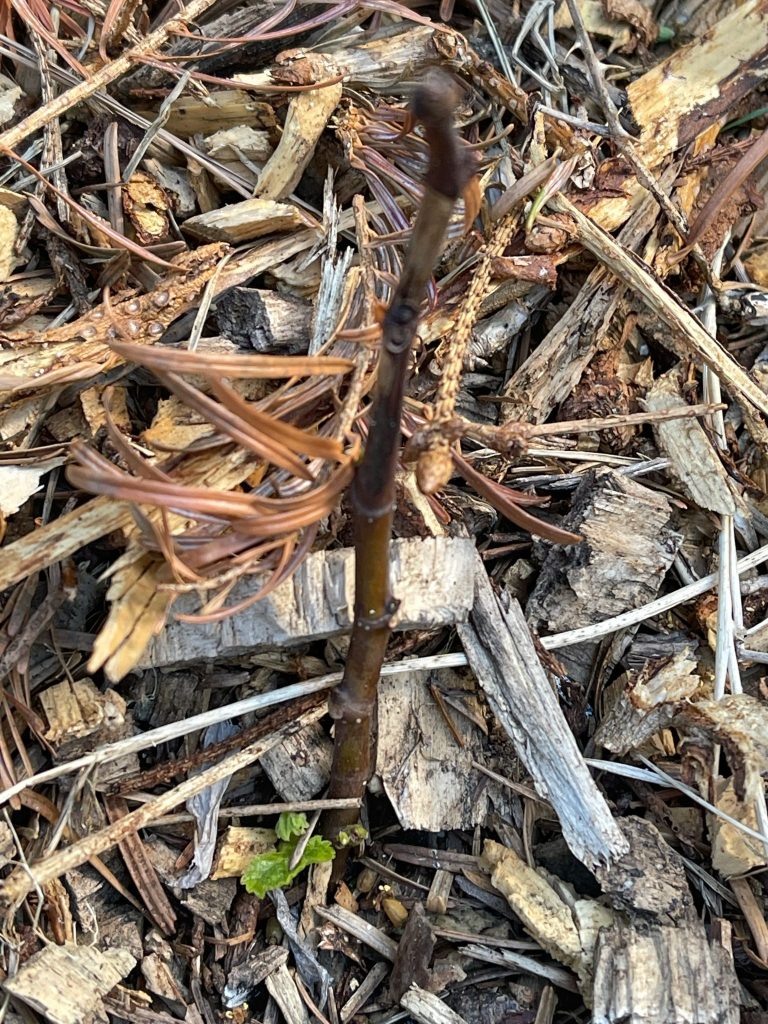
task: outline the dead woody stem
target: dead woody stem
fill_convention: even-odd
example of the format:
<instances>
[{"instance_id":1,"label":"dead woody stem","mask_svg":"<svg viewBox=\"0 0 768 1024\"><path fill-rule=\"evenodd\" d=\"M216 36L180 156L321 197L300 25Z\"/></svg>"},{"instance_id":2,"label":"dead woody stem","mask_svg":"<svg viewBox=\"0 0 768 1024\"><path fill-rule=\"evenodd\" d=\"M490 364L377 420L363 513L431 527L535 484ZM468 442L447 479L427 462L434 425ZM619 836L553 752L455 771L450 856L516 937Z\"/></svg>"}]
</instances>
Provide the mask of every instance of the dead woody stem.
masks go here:
<instances>
[{"instance_id":1,"label":"dead woody stem","mask_svg":"<svg viewBox=\"0 0 768 1024\"><path fill-rule=\"evenodd\" d=\"M389 586L389 553L395 497L394 477L400 445L402 408L410 351L420 317L420 309L430 275L440 252L453 207L472 173L472 165L452 124L452 114L458 98L454 84L443 75L433 75L415 92L411 116L423 125L431 156L422 199L404 269L384 321L378 376L369 424L368 443L351 488L355 533L356 566L355 589L355 618L344 676L330 703L330 712L336 721L334 758L329 797L361 797L374 767L373 729L378 681L390 631L390 622L397 605ZM331 837L358 819L355 811L342 810L329 815L323 831Z\"/></svg>"}]
</instances>

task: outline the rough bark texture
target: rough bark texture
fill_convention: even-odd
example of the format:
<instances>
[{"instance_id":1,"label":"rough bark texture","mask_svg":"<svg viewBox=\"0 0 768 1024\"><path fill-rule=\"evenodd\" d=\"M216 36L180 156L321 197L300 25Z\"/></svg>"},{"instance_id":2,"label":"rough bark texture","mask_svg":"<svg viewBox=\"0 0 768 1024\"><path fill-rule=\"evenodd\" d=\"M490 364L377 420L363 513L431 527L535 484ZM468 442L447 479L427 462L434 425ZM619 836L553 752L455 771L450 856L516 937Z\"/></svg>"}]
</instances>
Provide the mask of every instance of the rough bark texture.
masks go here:
<instances>
[{"instance_id":1,"label":"rough bark texture","mask_svg":"<svg viewBox=\"0 0 768 1024\"><path fill-rule=\"evenodd\" d=\"M354 553L350 548L329 552L319 552L310 556L291 579L254 607L218 624L206 625L171 622L161 636L150 646L144 660L145 667L180 664L217 659L334 636L350 630L353 619ZM399 580L398 592L401 602L393 619L395 629L432 628L465 618L471 605L475 562L475 548L472 540L435 538L421 541L397 541L392 547L392 573ZM245 581L233 592L236 599L244 598L258 586L259 582ZM195 608L195 599L178 601L177 611Z\"/></svg>"},{"instance_id":2,"label":"rough bark texture","mask_svg":"<svg viewBox=\"0 0 768 1024\"><path fill-rule=\"evenodd\" d=\"M244 347L251 346L255 351L292 354L306 351L309 341L312 316L312 306L293 297L286 297L268 289L236 288L224 296L217 304L216 315L219 328L229 339Z\"/></svg>"},{"instance_id":3,"label":"rough bark texture","mask_svg":"<svg viewBox=\"0 0 768 1024\"><path fill-rule=\"evenodd\" d=\"M638 607L655 598L682 540L673 527L673 511L664 497L625 476L608 469L588 473L574 496L572 510L564 525L581 533L584 540L577 546L551 548L527 607L527 618L539 634L552 633L596 623L628 609ZM598 645L587 643L570 647L561 652L561 660L571 675L582 684L589 679Z\"/></svg>"},{"instance_id":4,"label":"rough bark texture","mask_svg":"<svg viewBox=\"0 0 768 1024\"><path fill-rule=\"evenodd\" d=\"M739 988L733 968L728 925L722 921L721 926L726 929L725 943L709 939L702 924L697 919L672 926L653 927L641 930L623 924L601 931L597 944L595 970L593 1024L736 1024L739 1020Z\"/></svg>"}]
</instances>

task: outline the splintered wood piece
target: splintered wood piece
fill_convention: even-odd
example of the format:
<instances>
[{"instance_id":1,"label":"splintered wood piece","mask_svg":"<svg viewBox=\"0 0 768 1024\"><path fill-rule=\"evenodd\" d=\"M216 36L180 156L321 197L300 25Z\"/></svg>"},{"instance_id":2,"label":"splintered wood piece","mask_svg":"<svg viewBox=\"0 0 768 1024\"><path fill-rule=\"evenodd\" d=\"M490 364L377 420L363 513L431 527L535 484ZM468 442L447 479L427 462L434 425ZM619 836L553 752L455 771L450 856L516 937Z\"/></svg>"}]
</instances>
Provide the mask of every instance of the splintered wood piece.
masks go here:
<instances>
[{"instance_id":1,"label":"splintered wood piece","mask_svg":"<svg viewBox=\"0 0 768 1024\"><path fill-rule=\"evenodd\" d=\"M545 878L531 867L511 849L486 839L483 856L484 865L491 871L491 882L506 898L511 908L521 919L527 931L551 956L575 970L583 978L588 975L589 957L583 945L571 908L564 902Z\"/></svg>"},{"instance_id":2,"label":"splintered wood piece","mask_svg":"<svg viewBox=\"0 0 768 1024\"><path fill-rule=\"evenodd\" d=\"M99 691L92 681L88 678L71 682L66 679L41 692L39 699L49 727L44 738L52 746L56 762L73 759L131 735L133 731L133 717L122 696L112 689ZM94 778L97 787L102 788L116 778L138 771L138 760L135 754L130 754L117 761L99 767Z\"/></svg>"},{"instance_id":3,"label":"splintered wood piece","mask_svg":"<svg viewBox=\"0 0 768 1024\"><path fill-rule=\"evenodd\" d=\"M42 459L27 466L0 466L0 513L5 519L15 514L34 495L38 494L44 485L43 477L53 469L63 465L67 460L59 456L52 459Z\"/></svg>"},{"instance_id":4,"label":"splintered wood piece","mask_svg":"<svg viewBox=\"0 0 768 1024\"><path fill-rule=\"evenodd\" d=\"M247 123L219 130L203 139L203 148L207 154L217 160L229 163L235 162L239 173L248 172L253 178L253 173L241 161L242 155L251 163L264 164L274 152L270 139L270 132L265 130L258 131ZM281 197L264 197L268 198L283 198Z\"/></svg>"},{"instance_id":5,"label":"splintered wood piece","mask_svg":"<svg viewBox=\"0 0 768 1024\"><path fill-rule=\"evenodd\" d=\"M708 939L703 925L696 919L689 919L672 926L650 927L645 923L638 928L621 922L600 932L596 948L592 1022L597 1024L739 1024L740 987L735 973L730 943L722 944Z\"/></svg>"},{"instance_id":6,"label":"splintered wood piece","mask_svg":"<svg viewBox=\"0 0 768 1024\"><path fill-rule=\"evenodd\" d=\"M280 203L264 198L253 198L189 218L183 223L184 230L192 236L212 242L216 241L237 244L265 235L313 226L312 220L297 207L290 204Z\"/></svg>"},{"instance_id":7,"label":"splintered wood piece","mask_svg":"<svg viewBox=\"0 0 768 1024\"><path fill-rule=\"evenodd\" d=\"M6 821L0 822L0 868L6 867L13 859L16 855L17 851L12 830Z\"/></svg>"},{"instance_id":8,"label":"splintered wood piece","mask_svg":"<svg viewBox=\"0 0 768 1024\"><path fill-rule=\"evenodd\" d=\"M402 828L437 832L453 828L469 828L484 821L489 810L489 799L498 810L508 798L505 790L472 770L473 762L482 758L483 733L469 718L457 713L444 702L442 708L430 686L437 681L441 688L469 695L475 692L475 683L464 674L447 669L437 675L433 672L416 672L383 679L379 682L377 771ZM439 778L440 798L435 800L435 778Z\"/></svg>"},{"instance_id":9,"label":"splintered wood piece","mask_svg":"<svg viewBox=\"0 0 768 1024\"><path fill-rule=\"evenodd\" d=\"M715 5L715 10L727 14L705 33L692 32L693 40L628 84L625 112L639 130L639 142L628 142L635 154L636 165L641 165L649 175L661 167L670 155L694 146L715 131L739 109L739 103L760 86L766 75L766 55L768 51L767 2L763 0L748 0L732 10L727 4ZM613 230L625 220L628 213L641 199L646 185L637 174L624 174L619 196L609 194L590 203L590 216L606 230ZM549 121L550 134L563 129L556 121Z\"/></svg>"},{"instance_id":10,"label":"splintered wood piece","mask_svg":"<svg viewBox=\"0 0 768 1024\"><path fill-rule=\"evenodd\" d=\"M537 793L552 804L559 818L565 839L575 856L590 868L601 862L611 862L626 851L627 844L591 776L540 661L519 604L513 599L505 610L494 593L484 566L478 557L475 581L475 597L469 624L458 624L458 632L471 666L499 723L513 742L518 755L532 777Z\"/></svg>"},{"instance_id":11,"label":"splintered wood piece","mask_svg":"<svg viewBox=\"0 0 768 1024\"><path fill-rule=\"evenodd\" d=\"M730 884L737 899L754 939L757 952L764 964L768 962L768 925L765 918L764 902L761 894L758 900L749 878L731 878Z\"/></svg>"},{"instance_id":12,"label":"splintered wood piece","mask_svg":"<svg viewBox=\"0 0 768 1024\"><path fill-rule=\"evenodd\" d=\"M226 877L241 877L253 858L262 853L275 850L276 836L274 830L258 827L229 826L218 841L210 878L214 880Z\"/></svg>"},{"instance_id":13,"label":"splintered wood piece","mask_svg":"<svg viewBox=\"0 0 768 1024\"><path fill-rule=\"evenodd\" d=\"M557 996L553 987L548 984L542 992L540 1000L538 1005L534 1024L552 1024L557 1006Z\"/></svg>"},{"instance_id":14,"label":"splintered wood piece","mask_svg":"<svg viewBox=\"0 0 768 1024\"><path fill-rule=\"evenodd\" d=\"M731 10L708 32L678 50L627 85L628 111L640 130L639 153L645 163L652 167L659 165L666 156L688 145L713 124L727 119L728 113L742 99L759 86L768 73L768 0L747 0Z\"/></svg>"},{"instance_id":15,"label":"splintered wood piece","mask_svg":"<svg viewBox=\"0 0 768 1024\"><path fill-rule=\"evenodd\" d=\"M300 180L313 155L318 141L336 107L341 99L342 85L340 81L335 84L299 93L291 99L282 134L277 148L264 167L257 183L255 194L265 199L280 200L291 194Z\"/></svg>"},{"instance_id":16,"label":"splintered wood piece","mask_svg":"<svg viewBox=\"0 0 768 1024\"><path fill-rule=\"evenodd\" d=\"M695 419L678 419L653 423L653 431L661 451L670 458L674 472L680 481L686 493L698 507L726 515L735 515L736 503L730 487L727 473L702 425ZM649 411L662 411L679 407L683 399L683 369L676 367L656 380L647 393L643 403Z\"/></svg>"},{"instance_id":17,"label":"splintered wood piece","mask_svg":"<svg viewBox=\"0 0 768 1024\"><path fill-rule=\"evenodd\" d=\"M595 744L618 754L624 754L641 746L656 733L672 724L677 708L681 702L691 697L702 684L697 672L697 661L689 647L667 658L648 662L639 671L631 671L623 682L617 681L620 690L614 703L601 720L594 737Z\"/></svg>"},{"instance_id":18,"label":"splintered wood piece","mask_svg":"<svg viewBox=\"0 0 768 1024\"><path fill-rule=\"evenodd\" d=\"M325 789L329 781L332 758L332 745L325 732L319 724L316 723L288 737L261 758L260 763L279 795L286 801L302 801L310 799Z\"/></svg>"},{"instance_id":19,"label":"splintered wood piece","mask_svg":"<svg viewBox=\"0 0 768 1024\"><path fill-rule=\"evenodd\" d=\"M244 288L234 288L217 302L216 314L218 327L229 339L242 347L250 347L257 352L287 354L306 353L310 338L313 310L312 304L266 289Z\"/></svg>"},{"instance_id":20,"label":"splintered wood piece","mask_svg":"<svg viewBox=\"0 0 768 1024\"><path fill-rule=\"evenodd\" d=\"M324 907L317 906L314 913L329 921L338 928L357 939L377 952L387 960L394 961L397 954L398 944L391 939L382 931L366 922L362 918L339 906Z\"/></svg>"},{"instance_id":21,"label":"splintered wood piece","mask_svg":"<svg viewBox=\"0 0 768 1024\"><path fill-rule=\"evenodd\" d=\"M110 603L110 611L95 641L89 662L89 670L95 672L103 668L107 677L114 682L119 681L136 665L150 640L163 628L172 602L172 594L161 589L159 584L169 578L164 561L154 553L147 553L134 542L127 550L111 579L107 599Z\"/></svg>"},{"instance_id":22,"label":"splintered wood piece","mask_svg":"<svg viewBox=\"0 0 768 1024\"><path fill-rule=\"evenodd\" d=\"M203 97L192 95L182 95L172 103L165 127L170 133L185 137L201 134L205 135L229 128L235 128L245 125L255 128L267 129L274 128L276 120L272 106L248 91L235 89L223 89L209 92ZM141 108L138 113L151 121L156 117L156 111Z\"/></svg>"},{"instance_id":23,"label":"splintered wood piece","mask_svg":"<svg viewBox=\"0 0 768 1024\"><path fill-rule=\"evenodd\" d=\"M717 746L721 747L727 759L733 777L736 793L740 799L756 800L762 789L762 776L768 764L768 707L764 701L753 695L743 693L727 695L719 700L703 700L695 703L681 702L673 725L683 732L685 737L683 752L685 758L686 747L690 746L694 764L702 755L712 757Z\"/></svg>"},{"instance_id":24,"label":"splintered wood piece","mask_svg":"<svg viewBox=\"0 0 768 1024\"><path fill-rule=\"evenodd\" d=\"M682 858L666 842L652 823L636 817L621 818L621 829L629 844L629 851L618 862L608 866L597 866L595 871L604 893L608 896L614 906L634 914L640 914L661 922L679 921L693 914L694 907Z\"/></svg>"},{"instance_id":25,"label":"splintered wood piece","mask_svg":"<svg viewBox=\"0 0 768 1024\"><path fill-rule=\"evenodd\" d=\"M390 968L385 962L375 963L364 979L340 1010L340 1018L343 1024L347 1024L357 1013L361 1011L389 972Z\"/></svg>"},{"instance_id":26,"label":"splintered wood piece","mask_svg":"<svg viewBox=\"0 0 768 1024\"><path fill-rule=\"evenodd\" d=\"M746 834L739 828L719 815L711 814L708 821L711 840L711 858L713 868L724 878L734 880L734 876L743 875L765 865L767 857L765 845L755 837ZM760 830L754 801L745 802L737 797L733 779L714 779L715 789L715 806L721 811L755 831Z\"/></svg>"},{"instance_id":27,"label":"splintered wood piece","mask_svg":"<svg viewBox=\"0 0 768 1024\"><path fill-rule=\"evenodd\" d=\"M146 668L223 658L335 636L351 629L353 618L354 551L350 548L334 551L321 551L307 557L292 579L279 587L260 603L222 623L203 626L176 621L169 623L165 631L150 646L141 662ZM475 543L468 539L432 538L417 541L401 540L392 544L392 577L398 580L399 606L393 617L394 629L431 629L466 618L470 608L475 560ZM256 578L247 578L232 591L232 599L241 600L262 584ZM182 597L175 606L178 611L194 611L195 598Z\"/></svg>"},{"instance_id":28,"label":"splintered wood piece","mask_svg":"<svg viewBox=\"0 0 768 1024\"><path fill-rule=\"evenodd\" d=\"M245 960L232 969L227 977L227 981L223 994L225 1005L230 1008L241 1005L256 988L271 974L287 963L288 950L280 946L269 946L261 951L248 955Z\"/></svg>"},{"instance_id":29,"label":"splintered wood piece","mask_svg":"<svg viewBox=\"0 0 768 1024\"><path fill-rule=\"evenodd\" d=\"M282 964L273 972L267 975L264 981L266 988L279 1007L287 1024L309 1024L309 1016L307 1008L301 998L297 986L286 965Z\"/></svg>"},{"instance_id":30,"label":"splintered wood piece","mask_svg":"<svg viewBox=\"0 0 768 1024\"><path fill-rule=\"evenodd\" d=\"M623 50L632 38L632 30L629 24L623 19L616 20L608 16L606 9L600 0L581 0L579 7L585 28L591 34L611 39L610 52L616 49ZM558 9L554 21L555 28L573 28L573 23L566 5L562 4ZM650 18L650 12L638 5L638 10L644 11Z\"/></svg>"},{"instance_id":31,"label":"splintered wood piece","mask_svg":"<svg viewBox=\"0 0 768 1024\"><path fill-rule=\"evenodd\" d=\"M146 942L147 951L141 961L140 968L147 989L173 1010L175 1016L189 1020L187 999L179 978L177 965L179 958L174 953L170 944L162 939L157 933L150 933Z\"/></svg>"},{"instance_id":32,"label":"splintered wood piece","mask_svg":"<svg viewBox=\"0 0 768 1024\"><path fill-rule=\"evenodd\" d=\"M16 257L14 249L19 232L19 224L11 209L0 204L0 282L5 282L12 273L16 263Z\"/></svg>"},{"instance_id":33,"label":"splintered wood piece","mask_svg":"<svg viewBox=\"0 0 768 1024\"><path fill-rule=\"evenodd\" d=\"M44 1016L55 1024L90 1024L95 1021L106 1024L109 1020L101 998L112 990L136 965L136 959L125 949L114 948L103 951L92 945L74 946L49 944L33 955L21 966L16 974L2 982L5 992Z\"/></svg>"},{"instance_id":34,"label":"splintered wood piece","mask_svg":"<svg viewBox=\"0 0 768 1024\"><path fill-rule=\"evenodd\" d=\"M393 1002L398 1002L411 985L417 985L426 989L430 988L430 964L435 944L435 935L427 919L422 905L417 903L409 916L398 946L398 950L391 972L389 986L389 995Z\"/></svg>"},{"instance_id":35,"label":"splintered wood piece","mask_svg":"<svg viewBox=\"0 0 768 1024\"><path fill-rule=\"evenodd\" d=\"M467 1024L464 1018L450 1008L437 996L420 988L415 984L400 998L400 1005L420 1024Z\"/></svg>"},{"instance_id":36,"label":"splintered wood piece","mask_svg":"<svg viewBox=\"0 0 768 1024\"><path fill-rule=\"evenodd\" d=\"M578 531L584 539L577 547L550 549L527 606L527 616L537 633L550 633L594 623L642 605L656 597L683 538L673 528L673 510L664 496L613 470L603 469L587 473L574 496L572 508L565 525ZM566 668L579 682L585 682L592 669L597 649L595 644L572 646L559 654Z\"/></svg>"},{"instance_id":37,"label":"splintered wood piece","mask_svg":"<svg viewBox=\"0 0 768 1024\"><path fill-rule=\"evenodd\" d=\"M103 535L127 526L133 522L129 504L104 497L99 497L72 511L64 514L4 547L0 552L0 589L4 589L21 581L31 574L67 557L82 546Z\"/></svg>"},{"instance_id":38,"label":"splintered wood piece","mask_svg":"<svg viewBox=\"0 0 768 1024\"><path fill-rule=\"evenodd\" d=\"M448 902L453 882L454 876L452 872L439 868L435 873L425 902L426 908L430 913L445 914L448 908Z\"/></svg>"},{"instance_id":39,"label":"splintered wood piece","mask_svg":"<svg viewBox=\"0 0 768 1024\"><path fill-rule=\"evenodd\" d=\"M316 82L329 82L321 91L333 90L338 83L330 83L330 79L343 79L344 85L356 89L362 87L381 93L387 93L391 87L400 87L405 73L412 79L418 76L419 72L437 63L436 42L443 35L463 39L458 33L430 23L426 25L405 22L403 28L393 25L394 31L360 44L350 46L331 54L300 49L283 53L272 67L254 74L243 73L232 76L235 82L274 90L276 85L306 85Z\"/></svg>"}]
</instances>

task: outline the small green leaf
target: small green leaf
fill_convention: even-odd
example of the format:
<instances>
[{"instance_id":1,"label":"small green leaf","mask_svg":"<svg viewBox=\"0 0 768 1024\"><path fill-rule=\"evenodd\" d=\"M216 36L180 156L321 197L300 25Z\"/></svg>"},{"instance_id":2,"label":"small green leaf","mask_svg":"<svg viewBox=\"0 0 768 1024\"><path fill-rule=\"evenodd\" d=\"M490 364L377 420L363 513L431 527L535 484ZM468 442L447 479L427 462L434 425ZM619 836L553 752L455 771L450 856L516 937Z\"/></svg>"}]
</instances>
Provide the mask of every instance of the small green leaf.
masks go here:
<instances>
[{"instance_id":1,"label":"small green leaf","mask_svg":"<svg viewBox=\"0 0 768 1024\"><path fill-rule=\"evenodd\" d=\"M293 837L297 837L303 834L308 828L308 820L304 813L287 812L279 815L275 829L278 837L282 840L286 842L290 841Z\"/></svg>"},{"instance_id":2,"label":"small green leaf","mask_svg":"<svg viewBox=\"0 0 768 1024\"><path fill-rule=\"evenodd\" d=\"M663 43L668 42L675 37L675 30L668 26L660 25L658 28L658 32L657 43Z\"/></svg>"},{"instance_id":3,"label":"small green leaf","mask_svg":"<svg viewBox=\"0 0 768 1024\"><path fill-rule=\"evenodd\" d=\"M248 892L257 895L258 899L263 899L268 891L284 887L290 880L291 874L288 867L292 851L285 849L277 851L261 854L253 858L241 878L242 883Z\"/></svg>"},{"instance_id":4,"label":"small green leaf","mask_svg":"<svg viewBox=\"0 0 768 1024\"><path fill-rule=\"evenodd\" d=\"M294 872L291 873L291 879L302 870L312 864L325 862L333 860L335 855L335 851L333 845L327 840L317 835L311 837Z\"/></svg>"},{"instance_id":5,"label":"small green leaf","mask_svg":"<svg viewBox=\"0 0 768 1024\"><path fill-rule=\"evenodd\" d=\"M268 891L286 886L304 869L312 864L333 860L335 853L332 844L320 836L313 836L309 840L299 861L293 869L288 868L297 842L283 843L277 851L257 855L250 863L241 878L241 882L249 893L255 894L258 898L263 899Z\"/></svg>"}]
</instances>

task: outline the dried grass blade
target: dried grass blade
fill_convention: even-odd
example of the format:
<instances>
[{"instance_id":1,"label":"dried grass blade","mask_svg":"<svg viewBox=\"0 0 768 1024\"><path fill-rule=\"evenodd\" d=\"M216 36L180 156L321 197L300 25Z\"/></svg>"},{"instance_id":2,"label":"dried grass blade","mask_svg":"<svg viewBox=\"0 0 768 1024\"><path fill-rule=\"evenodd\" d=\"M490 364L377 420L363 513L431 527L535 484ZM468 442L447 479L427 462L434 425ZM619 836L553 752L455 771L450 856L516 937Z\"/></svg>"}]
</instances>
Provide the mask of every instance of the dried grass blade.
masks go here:
<instances>
[{"instance_id":1,"label":"dried grass blade","mask_svg":"<svg viewBox=\"0 0 768 1024\"><path fill-rule=\"evenodd\" d=\"M224 376L239 379L270 379L343 374L354 368L353 360L331 356L276 356L257 354L229 355L195 352L111 340L110 347L127 361L138 363L152 369L175 373L191 373L208 377Z\"/></svg>"},{"instance_id":2,"label":"dried grass blade","mask_svg":"<svg viewBox=\"0 0 768 1024\"><path fill-rule=\"evenodd\" d=\"M254 514L253 502L248 495L214 491L210 489L193 487L165 481L149 481L124 473L104 458L80 442L74 441L71 450L75 463L67 468L67 478L73 486L94 493L152 506L178 507L191 512L199 512L220 517L244 517Z\"/></svg>"},{"instance_id":3,"label":"dried grass blade","mask_svg":"<svg viewBox=\"0 0 768 1024\"><path fill-rule=\"evenodd\" d=\"M260 431L269 431L273 439L297 454L302 453L311 457L337 461L342 461L344 455L341 443L335 439L308 432L258 410L253 404L246 401L231 387L221 380L212 379L211 385L213 392L223 405L238 415L241 419Z\"/></svg>"},{"instance_id":4,"label":"dried grass blade","mask_svg":"<svg viewBox=\"0 0 768 1024\"><path fill-rule=\"evenodd\" d=\"M145 845L137 832L126 836L119 844L120 851L148 913L158 928L166 935L173 934L176 921L176 914L160 882L155 869L150 860ZM113 823L129 814L127 802L121 796L105 796L104 802L109 820Z\"/></svg>"},{"instance_id":5,"label":"dried grass blade","mask_svg":"<svg viewBox=\"0 0 768 1024\"><path fill-rule=\"evenodd\" d=\"M273 506L278 509L278 503L285 502L285 510L272 513L270 517L246 519L240 519L232 523L232 528L239 533L262 537L276 536L283 532L288 532L300 529L313 524L331 513L335 507L342 491L350 484L354 474L354 469L351 462L342 465L331 475L326 483L297 499L273 499Z\"/></svg>"},{"instance_id":6,"label":"dried grass blade","mask_svg":"<svg viewBox=\"0 0 768 1024\"><path fill-rule=\"evenodd\" d=\"M109 461L79 442L72 442L72 454L76 461L67 469L67 476L73 486L140 504L166 508L193 519L198 515L218 517L222 521L229 520L234 530L256 537L273 537L305 527L331 512L341 491L350 482L353 472L351 460L341 465L323 485L303 494L286 498L261 498L256 495L222 491L165 481L150 480L134 477L114 467Z\"/></svg>"},{"instance_id":7,"label":"dried grass blade","mask_svg":"<svg viewBox=\"0 0 768 1024\"><path fill-rule=\"evenodd\" d=\"M492 481L476 470L458 454L453 453L454 463L463 477L504 516L526 531L556 543L565 545L579 543L582 538L578 535L544 522L529 514L520 507L518 493Z\"/></svg>"}]
</instances>

